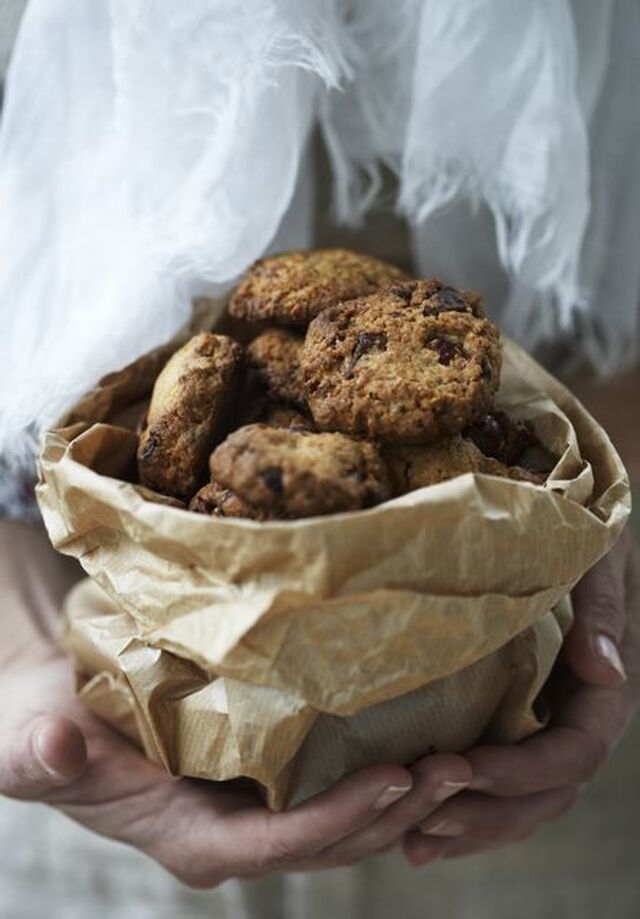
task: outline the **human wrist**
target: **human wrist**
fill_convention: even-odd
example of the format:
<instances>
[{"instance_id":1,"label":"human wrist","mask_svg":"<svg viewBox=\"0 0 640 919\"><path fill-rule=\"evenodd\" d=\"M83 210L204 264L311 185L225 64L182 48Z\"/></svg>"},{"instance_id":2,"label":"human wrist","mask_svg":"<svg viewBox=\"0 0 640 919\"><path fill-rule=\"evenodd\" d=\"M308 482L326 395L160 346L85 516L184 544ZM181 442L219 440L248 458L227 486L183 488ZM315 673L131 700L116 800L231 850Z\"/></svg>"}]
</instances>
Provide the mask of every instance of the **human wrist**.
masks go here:
<instances>
[{"instance_id":1,"label":"human wrist","mask_svg":"<svg viewBox=\"0 0 640 919\"><path fill-rule=\"evenodd\" d=\"M59 643L52 639L44 638L38 635L22 635L20 639L14 639L9 644L4 643L4 635L0 629L0 639L3 643L3 647L0 651L0 681L3 677L30 671L48 662L64 655L64 651Z\"/></svg>"},{"instance_id":2,"label":"human wrist","mask_svg":"<svg viewBox=\"0 0 640 919\"><path fill-rule=\"evenodd\" d=\"M4 667L55 653L58 648L61 623L60 611L63 598L79 575L79 570L53 551L43 529L17 522L0 521L0 666Z\"/></svg>"}]
</instances>

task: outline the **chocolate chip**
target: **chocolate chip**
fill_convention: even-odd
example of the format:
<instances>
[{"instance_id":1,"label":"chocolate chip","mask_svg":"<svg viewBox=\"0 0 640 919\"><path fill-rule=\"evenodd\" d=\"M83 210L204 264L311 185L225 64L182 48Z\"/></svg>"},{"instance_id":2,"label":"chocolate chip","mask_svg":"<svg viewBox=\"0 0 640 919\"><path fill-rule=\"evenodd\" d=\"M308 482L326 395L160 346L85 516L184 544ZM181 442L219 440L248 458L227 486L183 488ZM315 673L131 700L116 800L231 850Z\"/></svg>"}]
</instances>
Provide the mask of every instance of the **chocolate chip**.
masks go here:
<instances>
[{"instance_id":1,"label":"chocolate chip","mask_svg":"<svg viewBox=\"0 0 640 919\"><path fill-rule=\"evenodd\" d=\"M353 376L353 371L356 364L364 355L374 351L382 351L386 350L387 344L387 335L383 332L362 332L357 335L349 363L345 371L344 376L349 379Z\"/></svg>"},{"instance_id":2,"label":"chocolate chip","mask_svg":"<svg viewBox=\"0 0 640 919\"><path fill-rule=\"evenodd\" d=\"M432 337L426 340L425 345L438 354L438 359L441 364L448 366L453 358L462 354L462 350L459 344L449 339Z\"/></svg>"},{"instance_id":3,"label":"chocolate chip","mask_svg":"<svg viewBox=\"0 0 640 919\"><path fill-rule=\"evenodd\" d=\"M432 295L426 302L423 308L423 315L428 316L433 315L437 315L443 312L469 312L468 307L462 294L452 288L444 288Z\"/></svg>"},{"instance_id":4,"label":"chocolate chip","mask_svg":"<svg viewBox=\"0 0 640 919\"><path fill-rule=\"evenodd\" d=\"M487 413L470 426L465 433L486 456L493 457L498 457L502 452L504 439L502 426L496 416L490 413Z\"/></svg>"},{"instance_id":5,"label":"chocolate chip","mask_svg":"<svg viewBox=\"0 0 640 919\"><path fill-rule=\"evenodd\" d=\"M412 296L412 287L405 284L391 285L388 291L406 303L410 303Z\"/></svg>"},{"instance_id":6,"label":"chocolate chip","mask_svg":"<svg viewBox=\"0 0 640 919\"><path fill-rule=\"evenodd\" d=\"M275 494L282 495L284 490L281 468L275 467L269 467L261 473L263 479L268 488Z\"/></svg>"},{"instance_id":7,"label":"chocolate chip","mask_svg":"<svg viewBox=\"0 0 640 919\"><path fill-rule=\"evenodd\" d=\"M148 438L141 452L140 457L143 461L148 460L153 454L158 446L158 442L154 435L148 436Z\"/></svg>"},{"instance_id":8,"label":"chocolate chip","mask_svg":"<svg viewBox=\"0 0 640 919\"><path fill-rule=\"evenodd\" d=\"M382 351L386 350L387 344L387 335L383 332L379 333L373 332L365 332L357 334L356 344L354 348L354 354L358 360L362 355L374 350Z\"/></svg>"}]
</instances>

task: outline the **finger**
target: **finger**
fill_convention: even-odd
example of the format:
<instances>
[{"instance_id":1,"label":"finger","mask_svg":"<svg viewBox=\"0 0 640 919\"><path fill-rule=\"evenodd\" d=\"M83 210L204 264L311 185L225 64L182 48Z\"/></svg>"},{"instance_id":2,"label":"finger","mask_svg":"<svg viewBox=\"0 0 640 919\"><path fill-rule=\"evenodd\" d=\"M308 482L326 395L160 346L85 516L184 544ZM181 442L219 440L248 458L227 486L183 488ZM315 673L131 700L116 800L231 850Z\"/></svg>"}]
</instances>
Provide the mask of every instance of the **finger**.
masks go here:
<instances>
[{"instance_id":1,"label":"finger","mask_svg":"<svg viewBox=\"0 0 640 919\"><path fill-rule=\"evenodd\" d=\"M482 791L499 796L520 796L572 785L578 785L588 781L604 761L628 724L632 709L629 689L626 685L618 689L597 689L585 686L578 689L565 705L556 720L555 725L514 746L495 746L479 747L465 754L475 774L469 789Z\"/></svg>"},{"instance_id":2,"label":"finger","mask_svg":"<svg viewBox=\"0 0 640 919\"><path fill-rule=\"evenodd\" d=\"M620 685L627 678L620 654L621 641L625 628L626 616L625 575L630 547L626 538L622 538L618 544L586 574L576 586L572 595L575 616L573 625L566 639L563 653L571 668L580 679L591 685L609 687Z\"/></svg>"},{"instance_id":3,"label":"finger","mask_svg":"<svg viewBox=\"0 0 640 919\"><path fill-rule=\"evenodd\" d=\"M82 732L71 720L57 716L45 716L9 730L0 739L0 794L15 798L36 799L43 797L50 791L72 783L85 769L87 758L86 745Z\"/></svg>"},{"instance_id":4,"label":"finger","mask_svg":"<svg viewBox=\"0 0 640 919\"><path fill-rule=\"evenodd\" d=\"M475 841L452 839L437 839L433 837L426 837L417 832L411 832L405 837L402 844L402 849L409 863L415 867L421 867L441 859L445 860L484 852L512 845L523 840L517 839L496 841Z\"/></svg>"},{"instance_id":5,"label":"finger","mask_svg":"<svg viewBox=\"0 0 640 919\"><path fill-rule=\"evenodd\" d=\"M570 787L560 790L529 795L522 798L498 798L466 791L448 801L419 826L420 831L427 836L450 838L460 838L466 841L494 841L514 839L528 834L540 824L557 819L574 805L579 795L578 787Z\"/></svg>"},{"instance_id":6,"label":"finger","mask_svg":"<svg viewBox=\"0 0 640 919\"><path fill-rule=\"evenodd\" d=\"M320 852L378 817L380 813L409 792L413 782L411 772L397 766L376 766L359 772L345 779L332 788L288 812L275 814L262 809L247 810L228 819L223 841L231 875L252 876L295 867L304 862L315 860Z\"/></svg>"},{"instance_id":7,"label":"finger","mask_svg":"<svg viewBox=\"0 0 640 919\"><path fill-rule=\"evenodd\" d=\"M628 618L626 631L623 640L623 659L632 691L637 695L640 685L640 548L637 544L633 543L629 554L626 572L626 591Z\"/></svg>"},{"instance_id":8,"label":"finger","mask_svg":"<svg viewBox=\"0 0 640 919\"><path fill-rule=\"evenodd\" d=\"M375 852L383 851L393 844L409 830L439 807L443 801L460 792L467 787L472 777L471 769L464 758L452 754L440 754L424 758L412 767L413 785L412 790L387 809L383 814L321 853L320 860L322 868L355 863Z\"/></svg>"}]
</instances>

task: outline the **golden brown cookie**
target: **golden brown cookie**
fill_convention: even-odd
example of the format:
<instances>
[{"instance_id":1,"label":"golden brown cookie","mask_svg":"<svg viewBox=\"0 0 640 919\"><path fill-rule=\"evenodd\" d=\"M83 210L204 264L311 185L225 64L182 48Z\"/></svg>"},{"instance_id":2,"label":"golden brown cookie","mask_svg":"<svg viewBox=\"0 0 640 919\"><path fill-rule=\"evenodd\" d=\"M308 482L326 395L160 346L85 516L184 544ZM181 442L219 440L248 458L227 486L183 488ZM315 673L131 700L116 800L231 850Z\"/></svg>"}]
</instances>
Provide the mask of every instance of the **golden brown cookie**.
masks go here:
<instances>
[{"instance_id":1,"label":"golden brown cookie","mask_svg":"<svg viewBox=\"0 0 640 919\"><path fill-rule=\"evenodd\" d=\"M270 426L295 430L315 431L315 427L312 420L300 412L288 406L275 403L269 403L265 412L261 420L266 424Z\"/></svg>"},{"instance_id":2,"label":"golden brown cookie","mask_svg":"<svg viewBox=\"0 0 640 919\"><path fill-rule=\"evenodd\" d=\"M317 434L256 424L236 430L215 450L210 459L211 477L231 490L251 505L286 518L306 517L370 507L390 497L390 485L386 466L374 444L353 440L340 434Z\"/></svg>"},{"instance_id":3,"label":"golden brown cookie","mask_svg":"<svg viewBox=\"0 0 640 919\"><path fill-rule=\"evenodd\" d=\"M249 424L256 423L262 420L269 404L269 399L263 383L253 368L246 367L238 386L228 415L227 432Z\"/></svg>"},{"instance_id":4,"label":"golden brown cookie","mask_svg":"<svg viewBox=\"0 0 640 919\"><path fill-rule=\"evenodd\" d=\"M206 477L207 459L217 439L222 436L225 416L235 389L243 359L242 348L229 337L202 332L191 339L171 357L157 378L148 411L146 428L141 433L137 457L140 482L148 488L188 501Z\"/></svg>"},{"instance_id":5,"label":"golden brown cookie","mask_svg":"<svg viewBox=\"0 0 640 919\"><path fill-rule=\"evenodd\" d=\"M237 495L215 482L210 482L202 487L194 496L189 504L189 510L204 515L237 518L246 518L258 520L265 520L270 519L268 514L264 510L260 510L251 506Z\"/></svg>"},{"instance_id":6,"label":"golden brown cookie","mask_svg":"<svg viewBox=\"0 0 640 919\"><path fill-rule=\"evenodd\" d=\"M303 343L302 337L286 330L273 328L267 330L255 338L247 348L248 361L265 385L271 397L275 400L291 404L302 408L306 408L306 401L299 363L300 353Z\"/></svg>"},{"instance_id":7,"label":"golden brown cookie","mask_svg":"<svg viewBox=\"0 0 640 919\"><path fill-rule=\"evenodd\" d=\"M478 417L465 432L465 436L471 439L486 456L493 457L508 465L512 465L517 463L526 449L535 445L536 441L530 426L516 419L510 417L506 412L493 408L491 411Z\"/></svg>"},{"instance_id":8,"label":"golden brown cookie","mask_svg":"<svg viewBox=\"0 0 640 919\"><path fill-rule=\"evenodd\" d=\"M484 319L484 313L481 295L474 291L460 290L447 285L437 278L409 280L391 285L386 289L396 297L412 307L421 309L424 315L436 316L446 312L457 312L466 313Z\"/></svg>"},{"instance_id":9,"label":"golden brown cookie","mask_svg":"<svg viewBox=\"0 0 640 919\"><path fill-rule=\"evenodd\" d=\"M489 322L467 313L450 311L433 315L393 294L390 289L325 309L309 326L301 356L301 364L308 403L316 425L322 430L337 430L347 434L403 444L430 443L459 432L490 407L499 382L501 357L498 330Z\"/></svg>"},{"instance_id":10,"label":"golden brown cookie","mask_svg":"<svg viewBox=\"0 0 640 919\"><path fill-rule=\"evenodd\" d=\"M474 472L542 484L543 478L518 467L510 467L493 458L485 456L471 440L457 436L431 446L423 447L388 447L384 454L390 470L395 493L401 494L444 481L469 472Z\"/></svg>"},{"instance_id":11,"label":"golden brown cookie","mask_svg":"<svg viewBox=\"0 0 640 919\"><path fill-rule=\"evenodd\" d=\"M321 249L286 253L257 260L232 295L229 310L232 316L252 321L267 319L282 325L304 326L323 309L336 303L365 295L383 286L407 279L408 275L396 267L373 257L343 249Z\"/></svg>"}]
</instances>

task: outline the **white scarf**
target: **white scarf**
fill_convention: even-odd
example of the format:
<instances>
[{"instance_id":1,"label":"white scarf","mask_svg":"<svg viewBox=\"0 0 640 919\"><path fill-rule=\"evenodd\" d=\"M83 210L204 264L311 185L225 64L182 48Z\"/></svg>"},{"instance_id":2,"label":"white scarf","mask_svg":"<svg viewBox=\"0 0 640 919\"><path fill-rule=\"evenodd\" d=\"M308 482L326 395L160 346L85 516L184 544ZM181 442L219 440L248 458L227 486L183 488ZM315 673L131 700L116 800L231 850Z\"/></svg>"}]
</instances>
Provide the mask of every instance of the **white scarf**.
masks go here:
<instances>
[{"instance_id":1,"label":"white scarf","mask_svg":"<svg viewBox=\"0 0 640 919\"><path fill-rule=\"evenodd\" d=\"M504 0L236 0L31 0L23 21L8 77L0 146L0 453L9 464L32 455L39 433L99 377L167 339L188 317L192 297L227 284L269 247L290 204L310 127L319 118L334 166L336 210L342 219L358 219L375 200L383 165L399 176L398 206L412 222L428 228L436 212L461 200L488 207L493 216L499 257L511 285L503 325L532 344L559 328L575 328L578 311L589 330L583 344L594 360L612 367L629 355L637 320L640 224L640 109L635 86L640 70L640 6L618 0L533 0L524 4ZM463 244L456 253L462 277L467 252Z\"/></svg>"}]
</instances>

